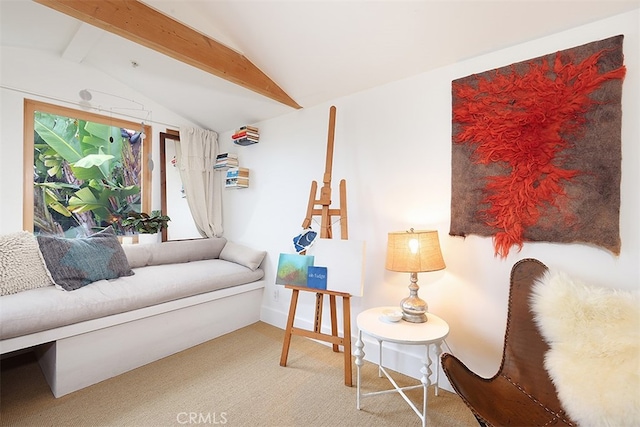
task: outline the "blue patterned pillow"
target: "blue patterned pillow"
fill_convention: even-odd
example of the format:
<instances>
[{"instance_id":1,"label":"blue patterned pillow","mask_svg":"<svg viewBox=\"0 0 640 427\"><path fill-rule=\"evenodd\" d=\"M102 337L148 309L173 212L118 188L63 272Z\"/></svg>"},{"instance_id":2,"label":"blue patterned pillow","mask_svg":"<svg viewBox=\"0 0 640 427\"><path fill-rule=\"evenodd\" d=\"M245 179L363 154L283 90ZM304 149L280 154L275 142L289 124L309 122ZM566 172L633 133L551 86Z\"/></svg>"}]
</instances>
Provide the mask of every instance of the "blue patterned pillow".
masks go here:
<instances>
[{"instance_id":1,"label":"blue patterned pillow","mask_svg":"<svg viewBox=\"0 0 640 427\"><path fill-rule=\"evenodd\" d=\"M112 279L122 276L129 276L134 274L130 267L123 249L112 228L107 228L86 238L64 238L56 236L38 235L37 240L46 265L55 284L68 291L76 290L90 283L104 279Z\"/></svg>"}]
</instances>

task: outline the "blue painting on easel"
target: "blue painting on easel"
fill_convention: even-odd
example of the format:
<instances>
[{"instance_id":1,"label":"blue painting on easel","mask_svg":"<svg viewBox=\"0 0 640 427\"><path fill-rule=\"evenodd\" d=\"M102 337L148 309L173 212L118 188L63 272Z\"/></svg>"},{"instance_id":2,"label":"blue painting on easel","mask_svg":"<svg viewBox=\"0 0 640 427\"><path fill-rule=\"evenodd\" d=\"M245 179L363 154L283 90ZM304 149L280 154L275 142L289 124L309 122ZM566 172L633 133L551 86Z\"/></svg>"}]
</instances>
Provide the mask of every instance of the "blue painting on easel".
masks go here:
<instances>
[{"instance_id":1,"label":"blue painting on easel","mask_svg":"<svg viewBox=\"0 0 640 427\"><path fill-rule=\"evenodd\" d=\"M314 260L314 256L301 255L295 254L287 254L281 253L279 257L278 267L276 277L276 284L283 285L307 286L307 270L309 266L313 266Z\"/></svg>"},{"instance_id":2,"label":"blue painting on easel","mask_svg":"<svg viewBox=\"0 0 640 427\"><path fill-rule=\"evenodd\" d=\"M307 287L312 288L324 290L328 289L327 288L327 267L319 266L309 266L307 270Z\"/></svg>"}]
</instances>

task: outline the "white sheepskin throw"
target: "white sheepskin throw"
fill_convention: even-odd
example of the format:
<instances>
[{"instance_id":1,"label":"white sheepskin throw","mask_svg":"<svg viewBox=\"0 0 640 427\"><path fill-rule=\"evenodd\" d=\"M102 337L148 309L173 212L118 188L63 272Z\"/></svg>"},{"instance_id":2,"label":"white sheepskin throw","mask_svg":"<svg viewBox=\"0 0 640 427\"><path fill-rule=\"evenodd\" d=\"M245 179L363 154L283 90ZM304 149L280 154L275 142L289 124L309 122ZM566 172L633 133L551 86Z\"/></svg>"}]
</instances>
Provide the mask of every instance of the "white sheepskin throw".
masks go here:
<instances>
[{"instance_id":1,"label":"white sheepskin throw","mask_svg":"<svg viewBox=\"0 0 640 427\"><path fill-rule=\"evenodd\" d=\"M44 265L44 262L35 236L26 231L22 231L0 236L0 295L8 295L22 291L41 287L54 285Z\"/></svg>"},{"instance_id":2,"label":"white sheepskin throw","mask_svg":"<svg viewBox=\"0 0 640 427\"><path fill-rule=\"evenodd\" d=\"M640 426L640 302L639 293L590 286L572 279L563 273L550 271L534 286L531 303L533 314L542 335L551 348L545 356L545 367L554 383L561 403L568 415L581 426L609 426L613 427Z\"/></svg>"}]
</instances>

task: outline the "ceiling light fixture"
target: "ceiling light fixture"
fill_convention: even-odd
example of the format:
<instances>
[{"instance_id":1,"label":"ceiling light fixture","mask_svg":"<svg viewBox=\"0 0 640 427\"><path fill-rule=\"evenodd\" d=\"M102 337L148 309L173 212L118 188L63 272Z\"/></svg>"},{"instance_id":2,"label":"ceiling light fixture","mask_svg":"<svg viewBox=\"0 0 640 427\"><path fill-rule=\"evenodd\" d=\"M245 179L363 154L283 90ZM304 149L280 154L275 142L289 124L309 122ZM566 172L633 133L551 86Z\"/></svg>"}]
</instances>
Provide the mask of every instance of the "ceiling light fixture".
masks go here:
<instances>
[{"instance_id":1,"label":"ceiling light fixture","mask_svg":"<svg viewBox=\"0 0 640 427\"><path fill-rule=\"evenodd\" d=\"M84 101L90 101L92 98L92 94L86 89L82 89L79 93L80 98Z\"/></svg>"}]
</instances>

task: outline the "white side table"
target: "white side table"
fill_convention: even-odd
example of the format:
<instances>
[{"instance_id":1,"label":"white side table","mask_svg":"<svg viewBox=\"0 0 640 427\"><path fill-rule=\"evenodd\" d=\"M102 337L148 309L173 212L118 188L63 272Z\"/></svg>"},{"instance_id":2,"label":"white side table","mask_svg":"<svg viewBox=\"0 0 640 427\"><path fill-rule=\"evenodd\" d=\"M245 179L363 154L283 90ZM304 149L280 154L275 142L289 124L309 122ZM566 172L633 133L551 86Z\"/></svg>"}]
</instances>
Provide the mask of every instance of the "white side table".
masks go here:
<instances>
[{"instance_id":1,"label":"white side table","mask_svg":"<svg viewBox=\"0 0 640 427\"><path fill-rule=\"evenodd\" d=\"M441 345L449 332L449 326L444 320L427 312L428 321L424 323L413 323L402 320L394 323L383 320L381 316L384 310L398 307L378 307L361 312L357 317L358 336L355 353L357 370L357 409L360 409L360 401L362 397L398 392L410 406L422 421L422 427L426 426L427 402L427 388L432 384L430 378L432 372L430 354L430 347L434 346L437 361L441 353ZM383 342L391 342L401 344L425 346L426 351L421 370L422 375L420 379L421 384L407 387L399 387L384 367L382 358ZM364 356L364 343L361 338L363 333L375 338L379 345L379 376L385 375L394 387L392 389L361 394L361 368ZM421 413L403 391L423 387L423 405ZM436 366L436 385L435 393L438 394L439 378L439 370Z\"/></svg>"}]
</instances>

